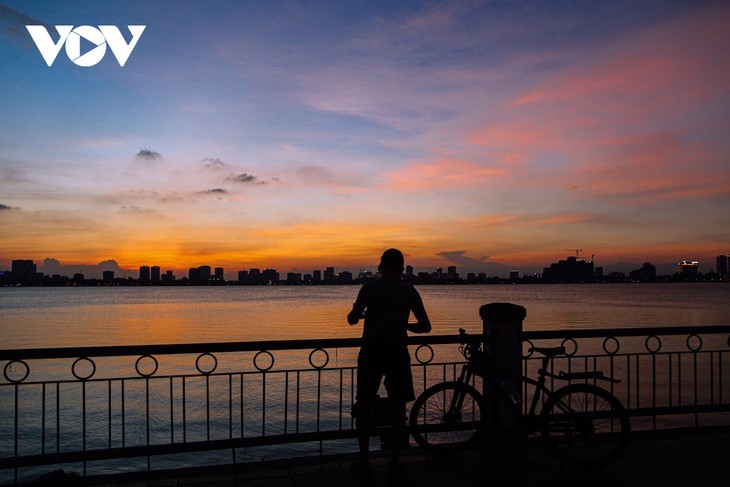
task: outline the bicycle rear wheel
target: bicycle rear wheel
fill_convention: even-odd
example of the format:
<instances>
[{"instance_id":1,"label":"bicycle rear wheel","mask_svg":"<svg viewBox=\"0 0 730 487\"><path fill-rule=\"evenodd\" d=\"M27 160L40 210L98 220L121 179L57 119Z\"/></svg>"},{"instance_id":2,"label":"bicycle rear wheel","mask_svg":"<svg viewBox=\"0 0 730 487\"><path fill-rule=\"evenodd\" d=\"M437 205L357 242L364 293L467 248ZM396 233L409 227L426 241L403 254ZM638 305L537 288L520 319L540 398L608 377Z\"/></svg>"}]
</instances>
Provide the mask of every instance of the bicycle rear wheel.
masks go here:
<instances>
[{"instance_id":1,"label":"bicycle rear wheel","mask_svg":"<svg viewBox=\"0 0 730 487\"><path fill-rule=\"evenodd\" d=\"M458 382L445 382L430 387L417 398L410 412L409 426L411 434L419 446L431 453L438 454L449 454L461 451L473 445L482 435L486 426L486 408L481 394L471 386Z\"/></svg>"},{"instance_id":2,"label":"bicycle rear wheel","mask_svg":"<svg viewBox=\"0 0 730 487\"><path fill-rule=\"evenodd\" d=\"M624 451L629 444L630 422L628 414L618 399L609 392L599 387L589 384L573 384L560 389L546 401L541 412L542 436L548 448L558 457L565 462L581 468L597 468L616 460Z\"/></svg>"}]
</instances>

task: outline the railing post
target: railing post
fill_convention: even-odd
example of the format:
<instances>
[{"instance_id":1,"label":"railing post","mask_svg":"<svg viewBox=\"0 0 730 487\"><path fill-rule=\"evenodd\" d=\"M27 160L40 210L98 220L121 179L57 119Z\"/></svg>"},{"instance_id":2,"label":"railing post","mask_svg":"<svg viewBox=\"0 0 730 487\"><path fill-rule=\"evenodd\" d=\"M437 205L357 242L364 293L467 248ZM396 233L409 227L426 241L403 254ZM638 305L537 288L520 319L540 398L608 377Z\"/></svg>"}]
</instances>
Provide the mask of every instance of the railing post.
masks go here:
<instances>
[{"instance_id":1,"label":"railing post","mask_svg":"<svg viewBox=\"0 0 730 487\"><path fill-rule=\"evenodd\" d=\"M522 382L520 378L522 371L522 335L523 321L526 316L526 309L521 306L509 303L492 303L480 307L480 316L483 321L483 331L485 342L485 349L498 367L506 371L513 376L508 378L506 374L496 374L494 385L488 381L483 381L483 393L487 403L489 414L490 430L495 437L502 438L513 437L515 423L513 414L502 401L498 399L497 392L490 388L495 387L502 387L508 395L514 394L517 401L513 406L518 415L522 413Z\"/></svg>"}]
</instances>

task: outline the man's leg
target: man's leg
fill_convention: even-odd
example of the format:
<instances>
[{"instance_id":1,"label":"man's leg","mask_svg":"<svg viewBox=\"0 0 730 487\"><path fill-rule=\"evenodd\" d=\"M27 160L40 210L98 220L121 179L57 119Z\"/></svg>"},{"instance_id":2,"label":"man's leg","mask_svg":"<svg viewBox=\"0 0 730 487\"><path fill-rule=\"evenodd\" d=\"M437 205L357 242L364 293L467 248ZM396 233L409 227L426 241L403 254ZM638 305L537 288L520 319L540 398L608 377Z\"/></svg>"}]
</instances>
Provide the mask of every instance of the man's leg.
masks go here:
<instances>
[{"instance_id":1,"label":"man's leg","mask_svg":"<svg viewBox=\"0 0 730 487\"><path fill-rule=\"evenodd\" d=\"M392 439L391 466L397 466L399 462L405 427L405 403L399 402L391 403L392 423Z\"/></svg>"},{"instance_id":2,"label":"man's leg","mask_svg":"<svg viewBox=\"0 0 730 487\"><path fill-rule=\"evenodd\" d=\"M360 401L357 406L356 419L356 429L361 463L365 464L369 464L369 450L370 428L370 420L372 413L372 405L366 402Z\"/></svg>"}]
</instances>

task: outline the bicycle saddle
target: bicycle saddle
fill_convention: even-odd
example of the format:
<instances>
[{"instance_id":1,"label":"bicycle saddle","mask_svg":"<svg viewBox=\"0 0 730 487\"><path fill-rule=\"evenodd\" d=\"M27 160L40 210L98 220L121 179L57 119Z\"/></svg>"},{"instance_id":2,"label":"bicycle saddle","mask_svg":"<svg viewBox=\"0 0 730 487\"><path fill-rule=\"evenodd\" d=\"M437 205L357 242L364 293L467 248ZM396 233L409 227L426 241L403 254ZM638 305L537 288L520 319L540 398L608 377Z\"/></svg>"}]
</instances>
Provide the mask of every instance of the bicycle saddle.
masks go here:
<instances>
[{"instance_id":1,"label":"bicycle saddle","mask_svg":"<svg viewBox=\"0 0 730 487\"><path fill-rule=\"evenodd\" d=\"M565 346L560 346L558 347L533 347L528 350L529 353L535 352L544 355L548 357L552 357L565 354Z\"/></svg>"}]
</instances>

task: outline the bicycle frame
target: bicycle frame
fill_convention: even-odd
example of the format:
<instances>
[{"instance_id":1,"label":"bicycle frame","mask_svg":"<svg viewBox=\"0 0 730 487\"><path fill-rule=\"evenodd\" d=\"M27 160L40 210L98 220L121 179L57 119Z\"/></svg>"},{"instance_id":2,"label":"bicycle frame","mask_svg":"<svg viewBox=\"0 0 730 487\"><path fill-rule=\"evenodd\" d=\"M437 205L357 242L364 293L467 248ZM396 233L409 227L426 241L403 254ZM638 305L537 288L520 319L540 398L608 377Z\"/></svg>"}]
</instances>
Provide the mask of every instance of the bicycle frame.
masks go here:
<instances>
[{"instance_id":1,"label":"bicycle frame","mask_svg":"<svg viewBox=\"0 0 730 487\"><path fill-rule=\"evenodd\" d=\"M542 357L542 364L538 371L538 376L536 380L521 374L517 375L498 366L491 359L485 362L486 369L483 375L479 374L510 412L516 424L521 424L528 434L534 433L539 430L539 421L535 420L537 408L542 395L546 400L554 395L553 390L546 386L547 378L569 381L574 380L595 379L613 382L620 382L604 375L602 371L553 374L547 370L554 356L549 354ZM520 413L522 401L515 404L500 385L498 379L498 374L504 376L510 380L514 380L534 386L535 390L532 396L529 408L526 414ZM463 366L457 382L466 384L470 384L475 374L469 362L468 357L472 353L483 353L479 347L478 342L467 343L467 361ZM461 409L463 402L463 396L455 395L452 399L448 412L450 416Z\"/></svg>"}]
</instances>

